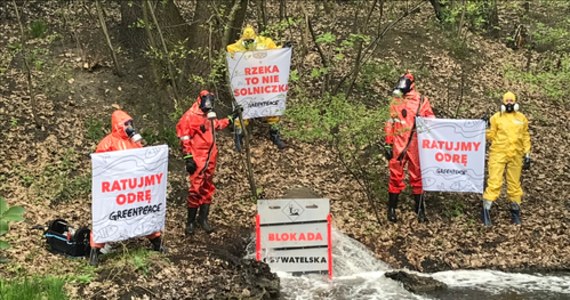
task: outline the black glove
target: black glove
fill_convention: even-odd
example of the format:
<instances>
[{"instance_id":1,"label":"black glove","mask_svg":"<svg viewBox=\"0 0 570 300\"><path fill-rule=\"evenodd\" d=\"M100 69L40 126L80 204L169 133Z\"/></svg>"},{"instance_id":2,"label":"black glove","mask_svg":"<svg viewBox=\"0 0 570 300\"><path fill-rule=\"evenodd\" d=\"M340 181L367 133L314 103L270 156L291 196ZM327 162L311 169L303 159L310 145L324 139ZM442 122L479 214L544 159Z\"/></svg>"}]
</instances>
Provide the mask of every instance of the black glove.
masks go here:
<instances>
[{"instance_id":1,"label":"black glove","mask_svg":"<svg viewBox=\"0 0 570 300\"><path fill-rule=\"evenodd\" d=\"M185 161L186 170L189 174L190 175L194 174L197 168L196 162L194 160L192 156L193 155L188 155L184 157Z\"/></svg>"},{"instance_id":2,"label":"black glove","mask_svg":"<svg viewBox=\"0 0 570 300\"><path fill-rule=\"evenodd\" d=\"M385 153L385 157L388 161L392 159L393 157L393 152L392 145L385 145L384 147Z\"/></svg>"},{"instance_id":3,"label":"black glove","mask_svg":"<svg viewBox=\"0 0 570 300\"><path fill-rule=\"evenodd\" d=\"M524 156L523 161L523 170L530 170L531 165L531 161L530 154L529 156L528 154Z\"/></svg>"},{"instance_id":4,"label":"black glove","mask_svg":"<svg viewBox=\"0 0 570 300\"><path fill-rule=\"evenodd\" d=\"M490 127L490 119L488 115L489 114L485 114L481 117L481 121L482 120L486 122L486 126L489 127Z\"/></svg>"},{"instance_id":5,"label":"black glove","mask_svg":"<svg viewBox=\"0 0 570 300\"><path fill-rule=\"evenodd\" d=\"M292 43L291 41L287 41L283 46L285 48L290 48L292 47Z\"/></svg>"}]
</instances>

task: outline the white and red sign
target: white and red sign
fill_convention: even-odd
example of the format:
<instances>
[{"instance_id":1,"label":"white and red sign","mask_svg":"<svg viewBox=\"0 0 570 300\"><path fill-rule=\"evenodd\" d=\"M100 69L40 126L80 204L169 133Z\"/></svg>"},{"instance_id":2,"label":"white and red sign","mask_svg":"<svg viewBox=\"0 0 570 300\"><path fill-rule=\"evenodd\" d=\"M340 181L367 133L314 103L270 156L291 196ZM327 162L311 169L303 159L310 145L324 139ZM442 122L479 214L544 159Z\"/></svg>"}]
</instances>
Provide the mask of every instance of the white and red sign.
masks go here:
<instances>
[{"instance_id":1,"label":"white and red sign","mask_svg":"<svg viewBox=\"0 0 570 300\"><path fill-rule=\"evenodd\" d=\"M282 49L260 50L241 52L237 52L233 54L227 53L227 61L232 91L237 103L244 108L243 117L245 119L272 116L279 116L284 114L286 106L286 96L289 88L288 83L291 60L291 48L280 48Z\"/></svg>"},{"instance_id":2,"label":"white and red sign","mask_svg":"<svg viewBox=\"0 0 570 300\"><path fill-rule=\"evenodd\" d=\"M160 230L164 227L166 212L166 194L168 166L168 146L162 145L135 149L91 154L92 162L92 206L93 238L96 243L119 241L134 237L147 235Z\"/></svg>"},{"instance_id":3,"label":"white and red sign","mask_svg":"<svg viewBox=\"0 0 570 300\"><path fill-rule=\"evenodd\" d=\"M427 191L466 192L483 193L484 185L485 149L485 122L481 120L462 120L427 118L417 117L416 122L423 189Z\"/></svg>"},{"instance_id":4,"label":"white and red sign","mask_svg":"<svg viewBox=\"0 0 570 300\"><path fill-rule=\"evenodd\" d=\"M273 271L281 271L295 273L327 273L332 279L332 250L330 205L328 199L274 199L272 200L258 200L257 206L258 210L256 221L256 259L267 263Z\"/></svg>"}]
</instances>

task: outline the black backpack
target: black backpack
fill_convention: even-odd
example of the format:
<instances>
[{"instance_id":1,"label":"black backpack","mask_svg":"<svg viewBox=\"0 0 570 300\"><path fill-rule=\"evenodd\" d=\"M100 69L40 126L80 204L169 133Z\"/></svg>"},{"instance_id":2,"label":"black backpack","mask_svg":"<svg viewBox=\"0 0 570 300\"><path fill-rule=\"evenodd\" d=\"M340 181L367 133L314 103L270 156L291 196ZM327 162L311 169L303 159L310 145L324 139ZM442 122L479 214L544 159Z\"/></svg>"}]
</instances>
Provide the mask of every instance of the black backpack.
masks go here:
<instances>
[{"instance_id":1,"label":"black backpack","mask_svg":"<svg viewBox=\"0 0 570 300\"><path fill-rule=\"evenodd\" d=\"M90 252L90 246L89 242L90 236L90 229L87 227L81 227L76 229L63 219L56 219L48 222L48 227L44 234L47 243L47 247L50 252L75 257L88 256Z\"/></svg>"}]
</instances>

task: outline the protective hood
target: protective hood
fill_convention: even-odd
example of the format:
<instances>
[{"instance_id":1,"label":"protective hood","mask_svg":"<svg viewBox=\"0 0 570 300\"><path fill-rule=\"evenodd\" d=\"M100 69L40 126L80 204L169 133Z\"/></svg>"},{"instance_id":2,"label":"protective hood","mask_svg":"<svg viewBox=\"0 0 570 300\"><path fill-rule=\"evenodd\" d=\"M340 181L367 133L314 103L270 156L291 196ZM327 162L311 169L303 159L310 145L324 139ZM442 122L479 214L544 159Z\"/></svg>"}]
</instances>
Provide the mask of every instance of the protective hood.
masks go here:
<instances>
[{"instance_id":1,"label":"protective hood","mask_svg":"<svg viewBox=\"0 0 570 300\"><path fill-rule=\"evenodd\" d=\"M117 110L112 113L112 134L116 136L124 139L128 139L129 138L126 133L125 130L126 128L125 123L130 120L132 121L132 117L122 110Z\"/></svg>"},{"instance_id":2,"label":"protective hood","mask_svg":"<svg viewBox=\"0 0 570 300\"><path fill-rule=\"evenodd\" d=\"M511 101L516 102L516 97L514 93L510 92L506 92L503 96L503 104L506 104L507 100L513 100Z\"/></svg>"},{"instance_id":3,"label":"protective hood","mask_svg":"<svg viewBox=\"0 0 570 300\"><path fill-rule=\"evenodd\" d=\"M255 31L251 25L247 25L243 30L241 37L242 40L253 39L255 39L257 36L255 32Z\"/></svg>"}]
</instances>

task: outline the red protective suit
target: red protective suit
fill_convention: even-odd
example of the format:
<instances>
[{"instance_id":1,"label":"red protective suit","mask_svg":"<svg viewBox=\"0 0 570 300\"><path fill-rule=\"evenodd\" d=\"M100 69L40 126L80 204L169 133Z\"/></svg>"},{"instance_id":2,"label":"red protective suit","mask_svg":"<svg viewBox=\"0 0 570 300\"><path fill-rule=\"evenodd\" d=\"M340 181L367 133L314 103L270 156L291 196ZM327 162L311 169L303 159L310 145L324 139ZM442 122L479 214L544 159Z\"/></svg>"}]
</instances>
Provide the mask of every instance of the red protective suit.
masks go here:
<instances>
[{"instance_id":1,"label":"red protective suit","mask_svg":"<svg viewBox=\"0 0 570 300\"><path fill-rule=\"evenodd\" d=\"M112 132L103 138L98 144L95 152L98 153L130 149L141 148L143 147L141 143L131 141L125 131L125 123L133 118L127 114L127 113L121 110L117 110L112 113ZM103 243L94 243L91 233L90 240L90 244L91 248L102 248L106 245ZM147 236L150 240L161 236L161 232L156 232Z\"/></svg>"},{"instance_id":2,"label":"red protective suit","mask_svg":"<svg viewBox=\"0 0 570 300\"><path fill-rule=\"evenodd\" d=\"M389 182L389 193L398 194L405 188L404 177L404 166L407 164L409 175L409 180L412 187L412 194L417 195L423 193L419 157L417 135L414 124L416 115L424 117L434 117L430 103L427 97L423 97L422 106L418 109L422 97L414 88L401 98L394 98L390 106L390 119L386 122L385 127L386 138L385 139L386 145L392 145L393 154L392 158L389 162L390 177ZM403 150L406 153L402 154ZM410 141L410 134L412 136Z\"/></svg>"},{"instance_id":3,"label":"red protective suit","mask_svg":"<svg viewBox=\"0 0 570 300\"><path fill-rule=\"evenodd\" d=\"M199 108L200 97L208 94L208 91L201 91L200 95L190 109L186 111L177 124L176 129L177 135L181 141L184 155L192 155L197 167L196 171L188 177L190 184L187 202L189 208L196 208L204 204L210 204L215 191L215 187L213 183L213 178L216 165L218 152L217 147L214 142L211 121L207 119L206 114ZM226 118L221 120L215 119L213 123L215 130L222 130L230 124L230 120Z\"/></svg>"}]
</instances>

